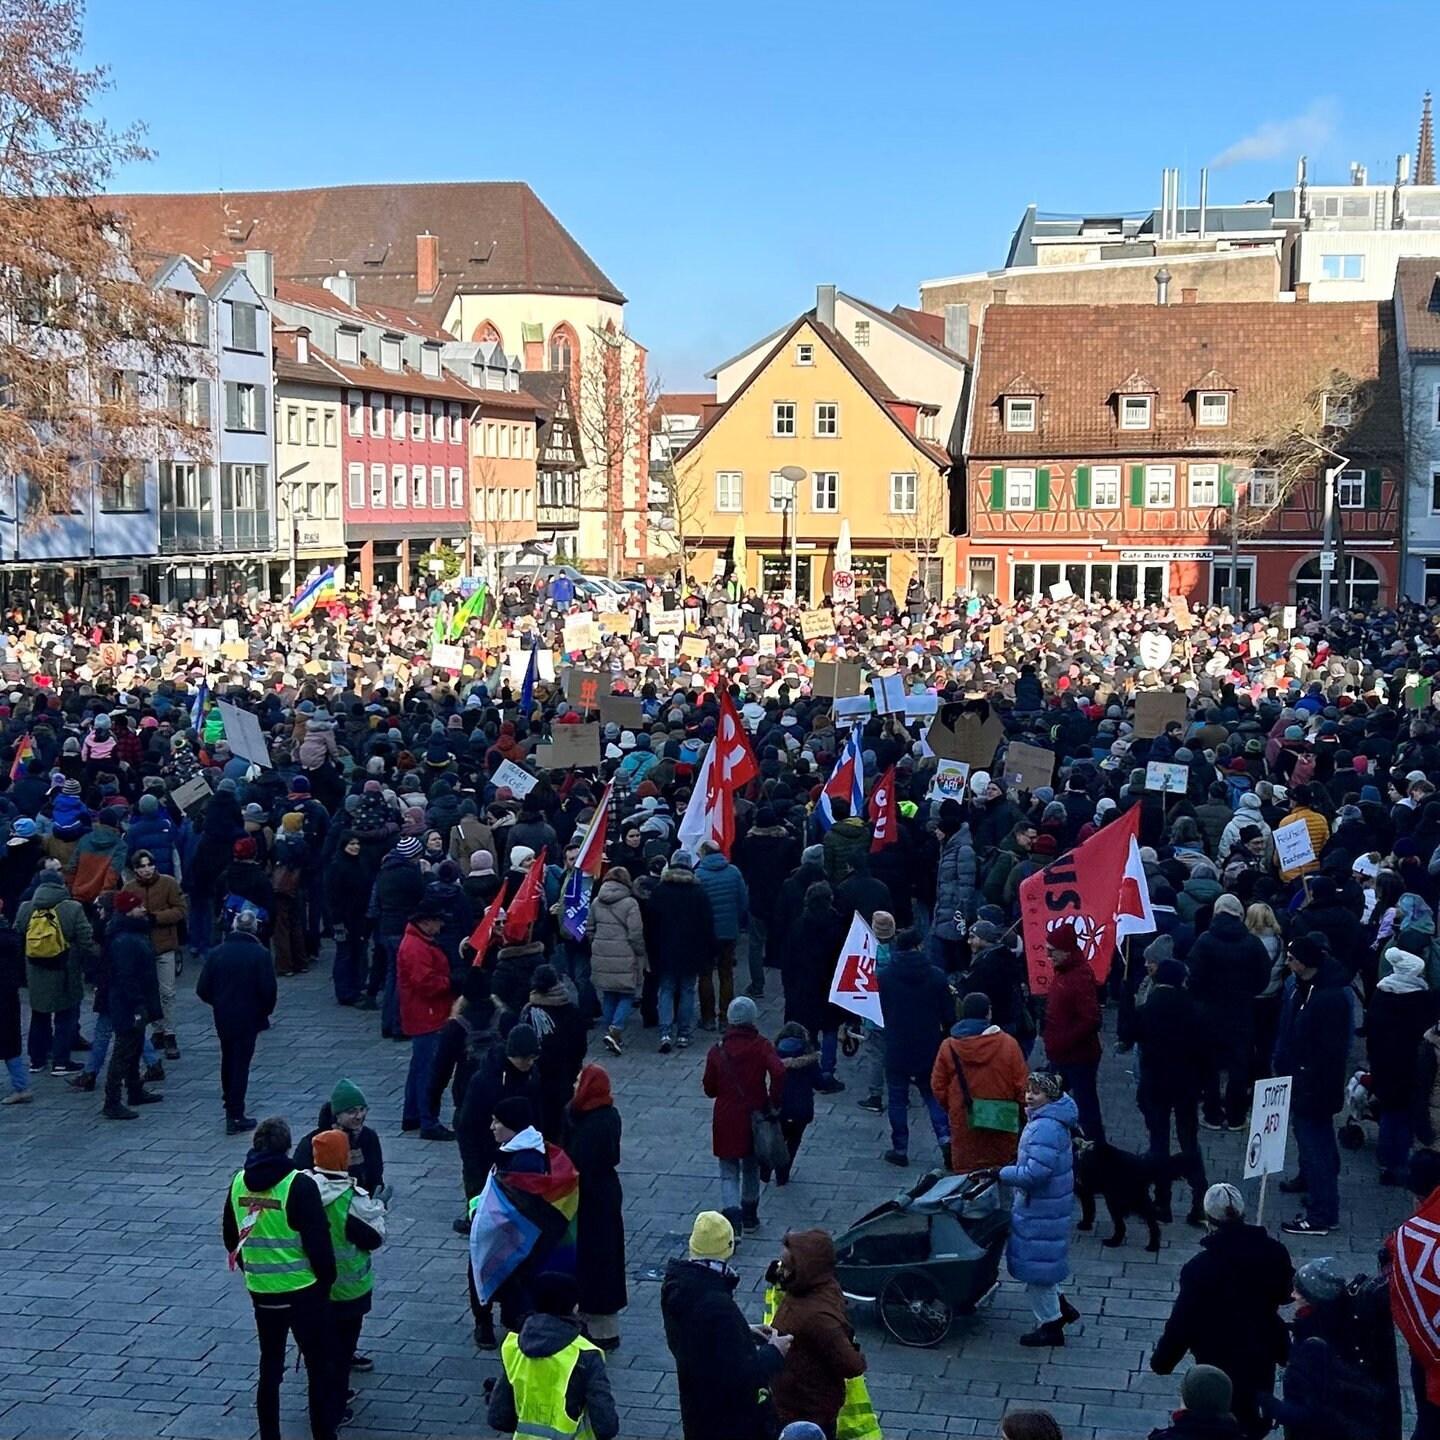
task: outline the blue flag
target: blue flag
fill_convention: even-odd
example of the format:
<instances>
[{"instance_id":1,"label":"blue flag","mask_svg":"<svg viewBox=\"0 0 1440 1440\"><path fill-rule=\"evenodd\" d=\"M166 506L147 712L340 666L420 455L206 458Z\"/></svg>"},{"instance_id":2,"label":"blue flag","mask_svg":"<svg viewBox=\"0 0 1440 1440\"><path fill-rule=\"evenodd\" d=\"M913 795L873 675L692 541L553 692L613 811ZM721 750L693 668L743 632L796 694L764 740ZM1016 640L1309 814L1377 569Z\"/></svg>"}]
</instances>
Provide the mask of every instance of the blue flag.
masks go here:
<instances>
[{"instance_id":1,"label":"blue flag","mask_svg":"<svg viewBox=\"0 0 1440 1440\"><path fill-rule=\"evenodd\" d=\"M566 882L562 898L562 928L577 943L583 940L590 907L591 877L577 867L570 874Z\"/></svg>"},{"instance_id":2,"label":"blue flag","mask_svg":"<svg viewBox=\"0 0 1440 1440\"><path fill-rule=\"evenodd\" d=\"M204 707L209 695L208 684L203 681L200 685L190 711L191 727L199 734L204 715Z\"/></svg>"},{"instance_id":3,"label":"blue flag","mask_svg":"<svg viewBox=\"0 0 1440 1440\"><path fill-rule=\"evenodd\" d=\"M538 667L538 635L531 648L529 659L523 681L520 702L521 711L528 719L533 703L533 693Z\"/></svg>"}]
</instances>

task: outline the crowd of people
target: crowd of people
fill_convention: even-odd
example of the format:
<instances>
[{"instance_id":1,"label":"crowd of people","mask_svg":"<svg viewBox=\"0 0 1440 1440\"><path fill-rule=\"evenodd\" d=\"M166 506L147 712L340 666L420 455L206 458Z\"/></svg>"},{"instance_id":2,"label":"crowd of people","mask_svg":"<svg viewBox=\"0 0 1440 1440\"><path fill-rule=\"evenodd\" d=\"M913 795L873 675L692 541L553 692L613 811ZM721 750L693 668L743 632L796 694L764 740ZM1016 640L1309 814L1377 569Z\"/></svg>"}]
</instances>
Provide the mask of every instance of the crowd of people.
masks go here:
<instances>
[{"instance_id":1,"label":"crowd of people","mask_svg":"<svg viewBox=\"0 0 1440 1440\"><path fill-rule=\"evenodd\" d=\"M898 600L881 585L826 613L824 636L793 606L727 585L652 581L602 603L560 578L506 583L473 615L443 585L421 595L346 596L293 624L285 608L236 597L83 616L21 608L4 617L0 726L8 783L0 794L0 1037L15 1106L29 1102L43 1072L102 1095L101 1118L140 1123L183 1050L176 987L188 960L219 1040L222 1123L251 1146L225 1197L223 1239L256 1309L261 1440L276 1438L288 1335L308 1366L312 1434L329 1438L345 1423L388 1205L380 1140L358 1087L338 1077L310 1136L247 1114L249 1068L289 981L325 960L336 1005L373 1012L380 1035L409 1046L400 1130L454 1146L475 1343L502 1359L488 1414L502 1432L613 1435L621 1429L604 1364L627 1304L619 1074L636 1046L671 1057L701 1042L717 1183L660 1298L687 1438L878 1434L830 1234L789 1232L772 1269L773 1313L758 1321L736 1306L735 1250L760 1232L763 1187L789 1183L824 1095L886 1117L890 1166L993 1178L1012 1205L1006 1261L1034 1314L1021 1346L1058 1347L1085 1316L1069 1294L1077 1189L1113 1201L1107 1176L1142 1174L1142 1212L1169 1223L1174 1184L1184 1183L1197 1244L1150 1362L1163 1375L1191 1355L1172 1435L1398 1435L1399 1381L1351 1277L1315 1244L1343 1226L1337 1123L1377 1125L1376 1184L1428 1195L1440 1177L1440 721L1430 691L1440 660L1440 616L1412 605L1320 619L1105 601ZM1032 991L1020 916L1023 884L1134 811L1154 927L1095 959L1074 925L1045 935L1049 985ZM1229 1180L1210 1183L1199 1133L1246 1131L1255 1081L1288 1075L1298 1169L1278 1186L1301 1203L1271 1237ZM738 714L758 771L733 797L733 840L684 838L724 706ZM834 972L856 915L872 935L880 1023L832 1003ZM1133 1157L1108 1141L1124 1125L1097 1081L1106 1045L1129 1073L1149 1146ZM940 784L935 745L962 720L988 738L955 784ZM596 762L556 766L557 731L594 730ZM1050 755L1050 782L1019 784L1007 758L1018 745ZM902 704L844 705L871 676L899 676ZM1010 1440L1061 1435L1051 1416L1015 1410L1003 1422ZM1417 1437L1440 1434L1420 1354L1414 1358ZM892 775L895 823L879 819L875 789ZM1231 1179L1241 1158L1216 1139ZM913 1094L927 1138L910 1133Z\"/></svg>"}]
</instances>

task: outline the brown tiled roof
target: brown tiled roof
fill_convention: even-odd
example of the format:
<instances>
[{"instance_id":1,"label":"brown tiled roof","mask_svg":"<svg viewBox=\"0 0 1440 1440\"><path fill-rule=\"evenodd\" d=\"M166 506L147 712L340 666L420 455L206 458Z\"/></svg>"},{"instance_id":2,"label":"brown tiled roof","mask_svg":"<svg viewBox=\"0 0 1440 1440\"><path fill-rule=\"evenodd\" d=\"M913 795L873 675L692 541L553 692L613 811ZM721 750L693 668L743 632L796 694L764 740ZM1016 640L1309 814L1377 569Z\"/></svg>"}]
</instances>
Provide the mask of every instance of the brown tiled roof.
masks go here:
<instances>
[{"instance_id":1,"label":"brown tiled roof","mask_svg":"<svg viewBox=\"0 0 1440 1440\"><path fill-rule=\"evenodd\" d=\"M455 337L438 325L433 317L416 313L415 309L370 305L358 299L356 305L351 306L322 285L311 285L277 278L275 285L275 298L341 317L368 321L386 328L418 335L422 338L444 342L453 341Z\"/></svg>"},{"instance_id":2,"label":"brown tiled roof","mask_svg":"<svg viewBox=\"0 0 1440 1440\"><path fill-rule=\"evenodd\" d=\"M295 330L276 326L271 330L274 355L274 372L277 379L339 389L347 384L346 378L312 342L309 347L309 363L302 363L298 360L297 337Z\"/></svg>"},{"instance_id":3,"label":"brown tiled roof","mask_svg":"<svg viewBox=\"0 0 1440 1440\"><path fill-rule=\"evenodd\" d=\"M431 313L443 317L456 293L535 293L593 296L623 304L624 296L524 182L464 182L324 187L287 191L107 196L107 202L130 216L138 241L146 246L204 257L264 248L275 254L277 275L314 284L343 268L356 278L359 295L367 304L410 309L423 299ZM439 238L440 284L434 296L417 296L417 236L428 232Z\"/></svg>"},{"instance_id":4,"label":"brown tiled roof","mask_svg":"<svg viewBox=\"0 0 1440 1440\"><path fill-rule=\"evenodd\" d=\"M667 392L657 396L652 406L649 419L649 427L652 433L659 433L663 417L695 415L702 423L707 407L717 403L714 392Z\"/></svg>"},{"instance_id":5,"label":"brown tiled roof","mask_svg":"<svg viewBox=\"0 0 1440 1440\"><path fill-rule=\"evenodd\" d=\"M1440 262L1433 258L1404 258L1397 263L1396 304L1402 309L1407 344L1412 351L1440 354Z\"/></svg>"},{"instance_id":6,"label":"brown tiled roof","mask_svg":"<svg viewBox=\"0 0 1440 1440\"><path fill-rule=\"evenodd\" d=\"M1362 385L1361 417L1345 442L1368 455L1398 453L1402 446L1393 310L1388 303L1252 303L1168 306L989 306L983 322L967 451L972 457L1128 455L1224 450L1227 436L1244 434L1248 416L1263 415L1285 405L1298 386L1320 381L1336 370ZM1225 376L1234 392L1231 427L1197 429L1190 399L1197 379L1214 370ZM999 402L1016 374L1032 377L1041 399L1034 433L1007 433ZM1155 389L1151 429L1119 431L1113 398L1136 373Z\"/></svg>"},{"instance_id":7,"label":"brown tiled roof","mask_svg":"<svg viewBox=\"0 0 1440 1440\"><path fill-rule=\"evenodd\" d=\"M965 359L944 345L944 318L898 305L887 311L847 294L846 298L861 308L887 321L931 347L954 359Z\"/></svg>"}]
</instances>

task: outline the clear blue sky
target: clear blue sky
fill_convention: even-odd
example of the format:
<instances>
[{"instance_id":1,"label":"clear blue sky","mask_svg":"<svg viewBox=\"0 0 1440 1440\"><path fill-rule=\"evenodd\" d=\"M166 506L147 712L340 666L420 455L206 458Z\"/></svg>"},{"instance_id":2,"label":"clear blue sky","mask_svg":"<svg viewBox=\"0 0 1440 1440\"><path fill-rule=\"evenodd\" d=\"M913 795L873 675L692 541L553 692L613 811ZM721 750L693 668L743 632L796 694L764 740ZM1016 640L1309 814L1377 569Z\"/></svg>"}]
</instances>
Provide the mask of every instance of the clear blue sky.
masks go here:
<instances>
[{"instance_id":1,"label":"clear blue sky","mask_svg":"<svg viewBox=\"0 0 1440 1440\"><path fill-rule=\"evenodd\" d=\"M915 303L920 280L1001 265L1010 234L1028 202L1055 211L1142 208L1158 203L1162 167L1181 166L1193 201L1201 165L1235 149L1242 158L1211 174L1212 201L1251 199L1292 182L1297 154L1310 154L1314 180L1343 180L1351 159L1368 163L1372 182L1392 179L1395 154L1415 149L1421 93L1440 82L1431 0L1367 4L1273 0L1266 6L1109 8L1052 0L1022 6L931 0L679 4L648 0L537 0L499 5L433 0L411 6L367 0L254 0L224 7L187 0L90 0L87 54L112 66L114 87L102 104L113 120L142 119L157 159L116 176L116 189L256 189L370 181L525 179L630 298L629 324L669 389L696 388L706 370L812 304L815 284L832 282L877 304Z\"/></svg>"}]
</instances>

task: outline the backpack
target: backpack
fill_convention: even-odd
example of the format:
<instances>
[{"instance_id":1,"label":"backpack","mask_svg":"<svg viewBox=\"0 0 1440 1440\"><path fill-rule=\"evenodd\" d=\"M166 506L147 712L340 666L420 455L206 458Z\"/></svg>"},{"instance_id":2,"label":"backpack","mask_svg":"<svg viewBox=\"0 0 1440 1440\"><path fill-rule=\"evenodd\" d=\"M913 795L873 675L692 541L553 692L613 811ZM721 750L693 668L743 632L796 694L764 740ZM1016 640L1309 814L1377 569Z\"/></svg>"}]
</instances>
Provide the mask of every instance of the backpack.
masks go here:
<instances>
[{"instance_id":1,"label":"backpack","mask_svg":"<svg viewBox=\"0 0 1440 1440\"><path fill-rule=\"evenodd\" d=\"M268 911L242 896L231 893L226 895L222 905L220 921L222 931L227 933L233 929L237 917L244 912L255 916L257 932L268 922Z\"/></svg>"},{"instance_id":2,"label":"backpack","mask_svg":"<svg viewBox=\"0 0 1440 1440\"><path fill-rule=\"evenodd\" d=\"M63 969L69 946L64 934L56 907L36 907L32 909L25 931L25 954L27 959L46 969Z\"/></svg>"}]
</instances>

